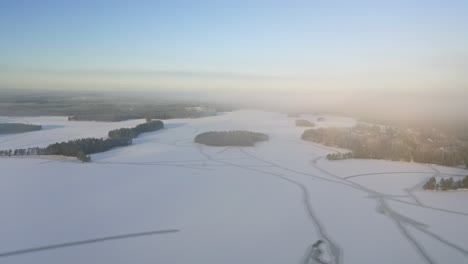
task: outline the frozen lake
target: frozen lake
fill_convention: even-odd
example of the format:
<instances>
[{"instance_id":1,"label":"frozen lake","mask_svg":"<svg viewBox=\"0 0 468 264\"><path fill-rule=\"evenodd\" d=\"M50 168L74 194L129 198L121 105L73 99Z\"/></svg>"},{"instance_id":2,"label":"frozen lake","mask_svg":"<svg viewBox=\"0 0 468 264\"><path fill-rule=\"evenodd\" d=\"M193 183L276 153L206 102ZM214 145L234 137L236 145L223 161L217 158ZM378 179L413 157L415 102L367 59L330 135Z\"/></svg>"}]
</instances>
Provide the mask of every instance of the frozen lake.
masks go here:
<instances>
[{"instance_id":1,"label":"frozen lake","mask_svg":"<svg viewBox=\"0 0 468 264\"><path fill-rule=\"evenodd\" d=\"M366 160L327 161L324 157L334 149L300 140L304 128L294 126L295 119L278 113L244 110L207 118L165 120L165 130L143 134L135 140L133 145L93 155L91 164L49 157L27 158L0 158L0 253L57 244L125 234L169 230L175 231L157 234L2 257L0 263L10 264L47 263L198 263L202 264L275 263L319 263L311 257L311 246L318 240L323 240L323 260L329 263L461 263L468 263L468 236L466 230L468 219L468 192L426 192L421 190L420 185L432 176L467 175L465 170L423 164ZM43 125L42 131L11 135L0 135L0 149L40 147L57 142L86 137L105 137L110 129L132 127L145 120L134 120L113 123L97 122L68 122L65 117L30 117L16 118L0 117L0 121L20 122ZM270 140L252 147L208 147L193 143L193 138L200 133L215 130L247 130L269 134ZM326 116L325 121L317 123L319 127L348 127L355 125L355 119ZM301 116L314 121L318 116Z\"/></svg>"}]
</instances>

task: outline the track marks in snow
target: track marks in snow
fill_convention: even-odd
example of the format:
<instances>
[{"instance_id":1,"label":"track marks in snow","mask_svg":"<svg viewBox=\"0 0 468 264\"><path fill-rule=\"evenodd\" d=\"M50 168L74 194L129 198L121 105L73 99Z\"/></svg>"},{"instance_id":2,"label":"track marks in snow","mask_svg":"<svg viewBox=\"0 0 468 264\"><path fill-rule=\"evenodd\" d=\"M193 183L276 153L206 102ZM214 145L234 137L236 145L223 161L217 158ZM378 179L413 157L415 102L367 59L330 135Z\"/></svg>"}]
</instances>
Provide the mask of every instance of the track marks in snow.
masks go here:
<instances>
[{"instance_id":1,"label":"track marks in snow","mask_svg":"<svg viewBox=\"0 0 468 264\"><path fill-rule=\"evenodd\" d=\"M401 174L425 174L434 175L434 172L420 171L395 171L393 172L375 172L369 173L359 174L343 177L343 179L348 179L360 177L369 176L382 175ZM458 174L440 173L437 175L444 176L450 176L463 177L467 175Z\"/></svg>"},{"instance_id":2,"label":"track marks in snow","mask_svg":"<svg viewBox=\"0 0 468 264\"><path fill-rule=\"evenodd\" d=\"M276 177L282 180L294 185L301 191L302 197L302 202L304 206L304 209L315 228L321 239L325 241L328 252L330 254L331 262L337 264L342 263L342 259L341 257L342 253L340 247L333 240L328 234L324 226L316 214L310 202L310 194L306 186L302 183L285 176L284 174L271 172L245 166L229 162L216 159L211 156L203 151L202 146L199 146L199 150L202 155L213 161L224 163L236 167L247 170L249 170ZM252 155L245 151L240 148L238 149L247 156L256 160L270 164L273 167L279 168L284 170L284 168L278 166L273 163L263 160ZM306 251L306 256L303 261L303 264L307 264L314 260L310 258L313 257L312 253L311 248ZM288 169L285 171L289 171Z\"/></svg>"},{"instance_id":3,"label":"track marks in snow","mask_svg":"<svg viewBox=\"0 0 468 264\"><path fill-rule=\"evenodd\" d=\"M179 229L169 229L165 230L151 231L136 233L132 233L112 236L95 238L92 239L76 241L49 245L31 248L12 251L0 253L0 258L8 257L33 253L44 251L55 250L63 248L99 243L106 242L114 240L120 240L141 237L159 235L179 232Z\"/></svg>"},{"instance_id":4,"label":"track marks in snow","mask_svg":"<svg viewBox=\"0 0 468 264\"><path fill-rule=\"evenodd\" d=\"M462 253L468 258L467 250L458 245L446 240L427 230L428 227L424 224L398 213L388 205L387 200L404 203L422 208L449 213L464 216L468 216L468 214L444 209L427 206L421 203L412 192L415 189L419 187L419 185L408 189L408 193L415 201L415 203L402 201L389 196L351 181L349 179L354 177L387 174L392 174L387 172L380 172L376 173L369 173L349 176L342 178L353 185L357 189L368 193L370 197L376 199L379 207L383 213L389 217L407 240L410 244L411 243L420 256L429 264L434 264L436 263L414 237L408 232L407 227L408 226L412 227L428 235L449 247ZM433 172L393 172L393 174L406 173L427 173L435 175L433 176L445 175L435 168L427 165ZM330 176L339 178L340 177L327 171L318 166L317 161L321 158L315 158L311 164L312 166Z\"/></svg>"},{"instance_id":5,"label":"track marks in snow","mask_svg":"<svg viewBox=\"0 0 468 264\"><path fill-rule=\"evenodd\" d=\"M250 157L278 168L298 174L311 176L316 179L344 185L367 193L369 197L376 200L380 209L393 221L402 234L414 247L417 253L423 258L426 263L431 264L436 263L413 236L411 236L407 230L407 226L410 226L428 235L450 247L466 255L467 250L453 243L442 238L427 230L428 227L424 224L396 212L388 205L387 200L404 203L426 209L464 216L468 216L468 214L424 205L412 192L419 186L416 186L408 189L408 196L414 198L414 203L402 201L393 196L390 196L349 180L349 178L364 176L387 174L416 173L420 174L424 173L436 175L458 175L456 174L443 174L433 167L429 166L433 171L431 172L382 172L354 175L342 178L318 166L318 160L325 158L323 157L317 157L310 163L314 168L333 178L334 180L288 168L275 163L255 156L249 153L245 150L239 148L240 151ZM309 263L307 258L304 263Z\"/></svg>"}]
</instances>

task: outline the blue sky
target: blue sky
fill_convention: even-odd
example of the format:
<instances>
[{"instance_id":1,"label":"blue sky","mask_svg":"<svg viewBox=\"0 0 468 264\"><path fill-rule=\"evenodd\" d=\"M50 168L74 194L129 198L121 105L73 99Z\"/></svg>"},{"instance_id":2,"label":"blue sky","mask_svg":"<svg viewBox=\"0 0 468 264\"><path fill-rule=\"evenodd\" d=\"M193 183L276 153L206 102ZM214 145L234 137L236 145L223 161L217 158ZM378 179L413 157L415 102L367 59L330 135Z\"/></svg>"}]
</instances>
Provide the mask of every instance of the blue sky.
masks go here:
<instances>
[{"instance_id":1,"label":"blue sky","mask_svg":"<svg viewBox=\"0 0 468 264\"><path fill-rule=\"evenodd\" d=\"M288 87L298 89L356 89L360 87L371 89L433 89L449 88L464 89L467 82L463 74L468 68L468 1L395 0L391 1L128 1L121 0L105 1L59 1L45 0L39 1L0 1L0 88L29 88L122 89L133 87L144 89L200 89L204 87L232 89L249 88Z\"/></svg>"}]
</instances>

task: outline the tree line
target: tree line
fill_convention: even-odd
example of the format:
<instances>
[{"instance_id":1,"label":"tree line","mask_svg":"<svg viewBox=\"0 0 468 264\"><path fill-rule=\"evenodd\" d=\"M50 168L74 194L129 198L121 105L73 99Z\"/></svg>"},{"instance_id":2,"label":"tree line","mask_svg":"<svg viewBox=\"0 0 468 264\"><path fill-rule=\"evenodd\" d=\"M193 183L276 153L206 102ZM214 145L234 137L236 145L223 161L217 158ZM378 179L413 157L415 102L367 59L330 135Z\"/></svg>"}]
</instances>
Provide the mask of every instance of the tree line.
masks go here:
<instances>
[{"instance_id":1,"label":"tree line","mask_svg":"<svg viewBox=\"0 0 468 264\"><path fill-rule=\"evenodd\" d=\"M465 176L463 179L454 181L453 177L447 178L449 179L441 178L438 183L436 179L437 178L433 177L432 177L423 185L423 189L426 190L431 190L438 191L436 190L444 191L449 190L468 189L468 176Z\"/></svg>"},{"instance_id":2,"label":"tree line","mask_svg":"<svg viewBox=\"0 0 468 264\"><path fill-rule=\"evenodd\" d=\"M0 150L0 156L17 156L36 155L44 155L45 151L44 153L45 148L33 147L35 148L18 149Z\"/></svg>"},{"instance_id":3,"label":"tree line","mask_svg":"<svg viewBox=\"0 0 468 264\"><path fill-rule=\"evenodd\" d=\"M83 162L88 162L92 159L88 155L107 151L113 148L123 146L127 146L132 144L132 139L135 138L142 133L155 131L164 128L163 122L157 120L153 121L149 121L146 123L138 125L133 128L126 128L113 130L109 132L109 138L88 138L72 140L67 142L55 143L43 148L39 148L37 147L33 148L9 150L0 150L0 156L17 156L40 155L60 155L64 156L75 157Z\"/></svg>"}]
</instances>

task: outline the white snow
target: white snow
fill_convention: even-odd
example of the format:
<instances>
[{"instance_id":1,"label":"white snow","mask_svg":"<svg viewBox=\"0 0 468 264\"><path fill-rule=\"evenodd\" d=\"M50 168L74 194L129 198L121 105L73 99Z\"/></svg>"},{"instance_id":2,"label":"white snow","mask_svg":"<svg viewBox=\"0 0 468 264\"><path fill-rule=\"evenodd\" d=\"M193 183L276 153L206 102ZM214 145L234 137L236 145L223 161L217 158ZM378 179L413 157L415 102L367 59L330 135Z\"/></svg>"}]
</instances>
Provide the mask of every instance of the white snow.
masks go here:
<instances>
[{"instance_id":1,"label":"white snow","mask_svg":"<svg viewBox=\"0 0 468 264\"><path fill-rule=\"evenodd\" d=\"M133 145L93 155L91 163L85 164L54 158L0 158L0 253L60 243L153 230L178 229L180 232L104 242L0 258L0 263L14 264L25 263L229 263L315 263L305 259L312 244L321 239L326 241L323 259L336 263L468 263L468 237L464 231L468 222L467 192L424 192L419 187L424 180L441 173L468 174L465 170L411 163L365 160L326 161L323 156L335 150L300 140L304 128L295 127L295 119L283 114L246 110L198 119L177 119L164 121L167 129L138 136ZM60 141L91 136L104 138L111 129L133 126L144 121L138 120L114 123L92 122L69 122L63 117L11 118L2 117L12 122L39 124L51 129L21 134L0 136L0 149L41 146ZM193 138L204 131L233 129L248 130L269 134L270 140L252 147L208 147L193 143ZM327 116L324 122L317 123L322 127L333 126L347 127L355 124L355 119ZM316 120L317 116L304 116L300 119Z\"/></svg>"}]
</instances>

